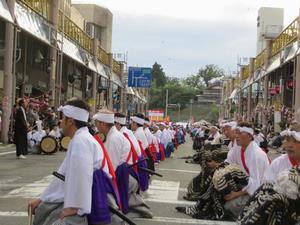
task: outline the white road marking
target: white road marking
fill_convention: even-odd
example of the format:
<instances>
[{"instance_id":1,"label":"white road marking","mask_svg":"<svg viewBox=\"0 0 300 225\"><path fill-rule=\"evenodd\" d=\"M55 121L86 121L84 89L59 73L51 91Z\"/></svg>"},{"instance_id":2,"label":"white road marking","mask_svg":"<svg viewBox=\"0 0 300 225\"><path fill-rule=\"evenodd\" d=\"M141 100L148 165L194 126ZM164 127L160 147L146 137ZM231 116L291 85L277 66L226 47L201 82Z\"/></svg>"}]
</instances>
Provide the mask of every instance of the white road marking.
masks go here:
<instances>
[{"instance_id":1,"label":"white road marking","mask_svg":"<svg viewBox=\"0 0 300 225\"><path fill-rule=\"evenodd\" d=\"M184 170L171 169L163 168L156 168L156 170L164 171L177 172L189 173L198 174L200 173L200 168L198 171Z\"/></svg>"},{"instance_id":2,"label":"white road marking","mask_svg":"<svg viewBox=\"0 0 300 225\"><path fill-rule=\"evenodd\" d=\"M11 211L0 211L0 216L15 217L26 217L28 216L27 212L23 212Z\"/></svg>"},{"instance_id":3,"label":"white road marking","mask_svg":"<svg viewBox=\"0 0 300 225\"><path fill-rule=\"evenodd\" d=\"M171 200L157 199L151 198L147 198L144 200L149 202L164 203L168 204L181 205L185 205L189 206L197 204L196 203L195 201L191 201L175 200Z\"/></svg>"},{"instance_id":4,"label":"white road marking","mask_svg":"<svg viewBox=\"0 0 300 225\"><path fill-rule=\"evenodd\" d=\"M3 184L5 184L17 181L18 180L22 178L19 176L15 176L17 177L4 178L0 180L1 187Z\"/></svg>"},{"instance_id":5,"label":"white road marking","mask_svg":"<svg viewBox=\"0 0 300 225\"><path fill-rule=\"evenodd\" d=\"M8 151L10 152L6 152L0 153L0 156L5 155L16 153L16 151Z\"/></svg>"},{"instance_id":6,"label":"white road marking","mask_svg":"<svg viewBox=\"0 0 300 225\"><path fill-rule=\"evenodd\" d=\"M180 183L178 182L172 181L152 180L148 190L147 191L147 195L149 199L168 200L177 200L178 196Z\"/></svg>"},{"instance_id":7,"label":"white road marking","mask_svg":"<svg viewBox=\"0 0 300 225\"><path fill-rule=\"evenodd\" d=\"M179 191L182 192L187 192L187 188L179 188Z\"/></svg>"},{"instance_id":8,"label":"white road marking","mask_svg":"<svg viewBox=\"0 0 300 225\"><path fill-rule=\"evenodd\" d=\"M221 221L203 220L193 219L179 218L161 217L153 217L152 219L136 218L133 220L139 221L143 221L156 222L172 224L176 223L185 224L191 224L208 225L234 225L237 223L233 222Z\"/></svg>"},{"instance_id":9,"label":"white road marking","mask_svg":"<svg viewBox=\"0 0 300 225\"><path fill-rule=\"evenodd\" d=\"M222 221L202 220L195 219L181 218L160 217L159 217L153 217L152 219L136 218L133 219L133 221L144 221L155 222L173 224L177 224L175 223L184 224L189 224L208 225L233 225L237 224L233 222ZM28 217L28 216L27 212L6 211L0 211L0 217Z\"/></svg>"},{"instance_id":10,"label":"white road marking","mask_svg":"<svg viewBox=\"0 0 300 225\"><path fill-rule=\"evenodd\" d=\"M49 175L40 180L30 184L28 184L22 187L15 189L11 191L6 195L2 198L13 198L17 197L24 198L35 198L40 196L40 195L48 185L51 181L53 179L53 175Z\"/></svg>"}]
</instances>

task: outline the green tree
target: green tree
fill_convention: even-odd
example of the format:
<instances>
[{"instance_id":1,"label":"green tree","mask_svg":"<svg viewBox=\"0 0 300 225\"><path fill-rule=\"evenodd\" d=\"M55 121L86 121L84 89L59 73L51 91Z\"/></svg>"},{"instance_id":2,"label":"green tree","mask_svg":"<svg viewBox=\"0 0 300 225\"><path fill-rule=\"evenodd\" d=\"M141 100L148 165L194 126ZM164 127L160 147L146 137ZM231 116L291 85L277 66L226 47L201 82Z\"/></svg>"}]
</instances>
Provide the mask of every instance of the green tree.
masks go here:
<instances>
[{"instance_id":1,"label":"green tree","mask_svg":"<svg viewBox=\"0 0 300 225\"><path fill-rule=\"evenodd\" d=\"M183 84L190 88L198 93L202 90L204 86L200 76L198 75L193 75L189 76L183 80Z\"/></svg>"},{"instance_id":2,"label":"green tree","mask_svg":"<svg viewBox=\"0 0 300 225\"><path fill-rule=\"evenodd\" d=\"M203 81L206 87L208 87L212 79L217 78L224 76L224 71L217 66L218 65L211 64L210 65L206 65L205 68L203 68L199 69L197 76Z\"/></svg>"},{"instance_id":3,"label":"green tree","mask_svg":"<svg viewBox=\"0 0 300 225\"><path fill-rule=\"evenodd\" d=\"M156 62L155 62L152 67L152 76L153 78L152 83L156 83L154 84L158 87L164 87L167 81L167 78L165 74L161 65Z\"/></svg>"}]
</instances>

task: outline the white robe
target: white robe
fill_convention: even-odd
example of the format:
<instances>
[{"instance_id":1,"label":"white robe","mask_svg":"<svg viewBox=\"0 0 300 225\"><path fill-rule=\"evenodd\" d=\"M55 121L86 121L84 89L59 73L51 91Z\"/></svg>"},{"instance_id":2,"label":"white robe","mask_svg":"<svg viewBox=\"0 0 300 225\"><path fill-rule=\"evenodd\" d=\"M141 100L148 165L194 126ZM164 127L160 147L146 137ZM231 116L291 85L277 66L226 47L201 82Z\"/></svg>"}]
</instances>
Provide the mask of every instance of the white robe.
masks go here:
<instances>
[{"instance_id":1,"label":"white robe","mask_svg":"<svg viewBox=\"0 0 300 225\"><path fill-rule=\"evenodd\" d=\"M40 144L41 141L47 134L45 130L39 130L41 131L37 131L32 134L32 139L35 143L36 145Z\"/></svg>"},{"instance_id":2,"label":"white robe","mask_svg":"<svg viewBox=\"0 0 300 225\"><path fill-rule=\"evenodd\" d=\"M114 125L109 131L106 137L106 140L104 144L106 148L108 154L110 158L115 171L116 171L117 167L126 162L131 148L130 143L122 133L118 131L116 127ZM131 159L127 162L132 165L132 159Z\"/></svg>"},{"instance_id":3,"label":"white robe","mask_svg":"<svg viewBox=\"0 0 300 225\"><path fill-rule=\"evenodd\" d=\"M293 166L289 159L288 155L286 154L284 154L278 157L274 160L272 162L265 172L263 180L263 182L268 182L275 183L277 178L277 176L280 172L285 171L292 169Z\"/></svg>"},{"instance_id":4,"label":"white robe","mask_svg":"<svg viewBox=\"0 0 300 225\"><path fill-rule=\"evenodd\" d=\"M149 129L148 127L144 129L144 132L147 139L148 144L153 144L154 143L154 139L153 135Z\"/></svg>"},{"instance_id":5,"label":"white robe","mask_svg":"<svg viewBox=\"0 0 300 225\"><path fill-rule=\"evenodd\" d=\"M221 144L221 135L218 131L214 134L216 135L212 135L212 133L209 137L209 138L213 138L214 139L210 141L206 140L206 143L209 143L213 145Z\"/></svg>"},{"instance_id":6,"label":"white robe","mask_svg":"<svg viewBox=\"0 0 300 225\"><path fill-rule=\"evenodd\" d=\"M141 152L140 146L136 138L131 130L130 130L125 126L123 126L120 131L122 133L126 133L129 137L129 138L133 144L133 145L138 156L141 156L142 153Z\"/></svg>"},{"instance_id":7,"label":"white robe","mask_svg":"<svg viewBox=\"0 0 300 225\"><path fill-rule=\"evenodd\" d=\"M229 149L226 160L224 161L230 163L234 163L233 154L234 156L234 150L237 146L237 143L235 139L234 141L231 141L228 146Z\"/></svg>"},{"instance_id":8,"label":"white robe","mask_svg":"<svg viewBox=\"0 0 300 225\"><path fill-rule=\"evenodd\" d=\"M162 132L160 140L161 140L161 142L164 146L166 148L168 143L170 142L170 137L169 133L165 128Z\"/></svg>"},{"instance_id":9,"label":"white robe","mask_svg":"<svg viewBox=\"0 0 300 225\"><path fill-rule=\"evenodd\" d=\"M49 134L49 136L52 136L58 139L61 137L61 134L59 129L55 130L51 130Z\"/></svg>"},{"instance_id":10,"label":"white robe","mask_svg":"<svg viewBox=\"0 0 300 225\"><path fill-rule=\"evenodd\" d=\"M245 163L249 170L249 181L247 186L242 189L247 192L251 196L261 184L263 179L264 174L269 165L269 160L267 154L254 142L256 141L252 141L247 147L245 151ZM232 149L233 153L231 158L232 162L230 163L238 164L245 173L247 173L247 172L242 162L241 153L241 146L237 146Z\"/></svg>"},{"instance_id":11,"label":"white robe","mask_svg":"<svg viewBox=\"0 0 300 225\"><path fill-rule=\"evenodd\" d=\"M143 129L143 127L138 127L136 131L135 130L134 134L137 140L141 142L144 149L144 151L147 147L148 149L149 144L146 137L145 133Z\"/></svg>"},{"instance_id":12,"label":"white robe","mask_svg":"<svg viewBox=\"0 0 300 225\"><path fill-rule=\"evenodd\" d=\"M161 134L162 134L161 130L158 130L154 133L153 134L159 141L160 143Z\"/></svg>"},{"instance_id":13,"label":"white robe","mask_svg":"<svg viewBox=\"0 0 300 225\"><path fill-rule=\"evenodd\" d=\"M100 145L96 140L89 132L87 127L84 127L77 130L68 147L68 150L64 159L58 171L61 174L65 176L65 182L55 177L40 197L41 200L47 202L64 202L64 208L78 208L78 215L89 214L91 210L92 192L93 174L94 170L98 169L101 167L104 156ZM107 174L110 174L106 165L103 169Z\"/></svg>"}]
</instances>

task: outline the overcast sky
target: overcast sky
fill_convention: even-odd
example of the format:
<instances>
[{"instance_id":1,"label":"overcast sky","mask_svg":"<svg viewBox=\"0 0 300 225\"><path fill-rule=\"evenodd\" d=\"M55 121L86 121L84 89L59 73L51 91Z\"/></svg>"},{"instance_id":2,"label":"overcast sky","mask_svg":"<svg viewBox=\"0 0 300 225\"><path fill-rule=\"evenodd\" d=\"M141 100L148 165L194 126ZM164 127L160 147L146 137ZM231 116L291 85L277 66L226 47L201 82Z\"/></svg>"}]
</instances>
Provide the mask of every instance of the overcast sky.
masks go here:
<instances>
[{"instance_id":1,"label":"overcast sky","mask_svg":"<svg viewBox=\"0 0 300 225\"><path fill-rule=\"evenodd\" d=\"M215 64L223 68L226 73L230 73L236 70L237 57L255 57L256 53L256 20L259 7L280 7L285 9L284 23L285 27L299 15L300 0L73 0L74 3L94 3L109 8L112 12L114 17L113 30L113 38L112 47L114 53L123 53L128 52L128 64L132 66L138 66L151 67L155 61L162 65L167 75L174 77L184 77L191 74L195 74L200 68L207 64Z\"/></svg>"}]
</instances>

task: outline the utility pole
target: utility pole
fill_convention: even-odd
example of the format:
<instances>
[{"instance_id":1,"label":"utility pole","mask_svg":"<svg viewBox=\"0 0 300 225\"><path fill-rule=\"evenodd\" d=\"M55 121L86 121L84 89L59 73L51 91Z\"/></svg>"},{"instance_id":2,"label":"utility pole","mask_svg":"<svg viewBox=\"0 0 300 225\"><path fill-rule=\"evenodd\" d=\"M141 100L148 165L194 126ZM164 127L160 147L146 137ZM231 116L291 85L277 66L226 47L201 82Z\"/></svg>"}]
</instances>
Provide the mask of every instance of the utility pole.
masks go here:
<instances>
[{"instance_id":1,"label":"utility pole","mask_svg":"<svg viewBox=\"0 0 300 225\"><path fill-rule=\"evenodd\" d=\"M2 102L2 125L1 139L4 143L8 143L8 135L10 122L10 118L12 113L12 104L14 100L12 97L13 90L15 89L13 86L13 64L14 58L13 60L14 44L14 29L15 29L13 24L9 22L6 22L5 35L5 46L4 69L4 86L4 94ZM13 1L7 1L7 3L10 13L14 20L15 4L15 0L11 0Z\"/></svg>"},{"instance_id":2,"label":"utility pole","mask_svg":"<svg viewBox=\"0 0 300 225\"><path fill-rule=\"evenodd\" d=\"M180 113L180 107L181 107L180 103L177 104L178 108L178 122L180 122L180 115L181 111Z\"/></svg>"},{"instance_id":3,"label":"utility pole","mask_svg":"<svg viewBox=\"0 0 300 225\"><path fill-rule=\"evenodd\" d=\"M166 89L166 99L165 112L165 117L169 116L168 115L168 89Z\"/></svg>"},{"instance_id":4,"label":"utility pole","mask_svg":"<svg viewBox=\"0 0 300 225\"><path fill-rule=\"evenodd\" d=\"M193 99L190 99L190 121L192 117L192 108L194 101Z\"/></svg>"}]
</instances>

